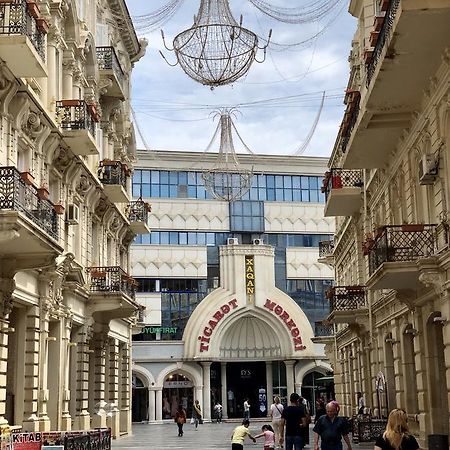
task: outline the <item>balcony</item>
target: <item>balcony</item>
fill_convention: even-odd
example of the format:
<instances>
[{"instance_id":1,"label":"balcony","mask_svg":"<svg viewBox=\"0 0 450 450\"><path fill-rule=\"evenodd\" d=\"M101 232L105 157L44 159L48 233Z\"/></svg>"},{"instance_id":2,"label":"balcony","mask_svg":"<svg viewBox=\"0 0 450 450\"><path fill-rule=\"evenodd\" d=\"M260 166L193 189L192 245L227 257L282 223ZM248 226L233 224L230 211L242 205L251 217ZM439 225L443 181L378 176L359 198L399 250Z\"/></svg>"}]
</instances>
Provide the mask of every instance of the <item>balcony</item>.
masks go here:
<instances>
[{"instance_id":1,"label":"balcony","mask_svg":"<svg viewBox=\"0 0 450 450\"><path fill-rule=\"evenodd\" d=\"M97 118L92 105L88 105L84 100L74 99L72 100L61 100L56 102L56 118L63 132L63 136L65 140L70 147L74 154L82 156L91 155L98 155L98 148L96 142L96 124Z\"/></svg>"},{"instance_id":2,"label":"balcony","mask_svg":"<svg viewBox=\"0 0 450 450\"><path fill-rule=\"evenodd\" d=\"M45 257L62 253L63 249L58 244L58 219L52 202L41 197L37 187L24 180L18 170L14 167L0 167L0 254L12 257L32 257L41 256Z\"/></svg>"},{"instance_id":3,"label":"balcony","mask_svg":"<svg viewBox=\"0 0 450 450\"><path fill-rule=\"evenodd\" d=\"M148 225L148 214L151 210L150 205L141 199L132 202L128 205L127 212L128 218L130 222L130 226L132 231L136 234L146 234L150 233L150 229Z\"/></svg>"},{"instance_id":4,"label":"balcony","mask_svg":"<svg viewBox=\"0 0 450 450\"><path fill-rule=\"evenodd\" d=\"M314 336L311 340L315 343L323 344L332 343L334 340L335 333L333 324L327 321L318 321L320 322L315 322L314 327Z\"/></svg>"},{"instance_id":5,"label":"balcony","mask_svg":"<svg viewBox=\"0 0 450 450\"><path fill-rule=\"evenodd\" d=\"M324 185L322 189L325 193L326 201L324 212L324 217L343 216L350 216L359 211L362 201L361 195L363 183L361 170L345 170L338 168L332 168L325 175L323 182Z\"/></svg>"},{"instance_id":6,"label":"balcony","mask_svg":"<svg viewBox=\"0 0 450 450\"><path fill-rule=\"evenodd\" d=\"M364 286L335 286L326 293L330 301L330 314L327 320L333 323L341 323L350 324L362 322L367 314L367 308L365 288Z\"/></svg>"},{"instance_id":7,"label":"balcony","mask_svg":"<svg viewBox=\"0 0 450 450\"><path fill-rule=\"evenodd\" d=\"M319 241L319 255L318 262L321 263L329 265L333 265L334 261L334 254L333 256L334 248L334 240L329 240L331 241Z\"/></svg>"},{"instance_id":8,"label":"balcony","mask_svg":"<svg viewBox=\"0 0 450 450\"><path fill-rule=\"evenodd\" d=\"M98 176L103 185L106 194L112 203L129 203L129 197L127 193L127 180L130 175L130 171L127 166L120 161L104 160L99 163Z\"/></svg>"},{"instance_id":9,"label":"balcony","mask_svg":"<svg viewBox=\"0 0 450 450\"><path fill-rule=\"evenodd\" d=\"M374 46L366 51L366 76L367 92L361 100L360 112L347 143L342 140L342 150L346 153L343 168L382 168L388 161L390 153L394 150L403 130L409 126L414 113L421 110L422 93L428 89L430 83L442 61L442 57L450 40L450 1L431 0L390 0L384 17L375 17L374 32L378 33L373 41Z\"/></svg>"},{"instance_id":10,"label":"balcony","mask_svg":"<svg viewBox=\"0 0 450 450\"><path fill-rule=\"evenodd\" d=\"M125 77L121 66L115 52L114 47L96 47L97 60L99 69L100 77L107 81L106 96L118 98L121 100L125 100Z\"/></svg>"},{"instance_id":11,"label":"balcony","mask_svg":"<svg viewBox=\"0 0 450 450\"><path fill-rule=\"evenodd\" d=\"M90 298L89 307L96 322L101 323L108 323L111 319L128 318L135 316L140 309L140 305L135 300L135 293L137 285L136 281L130 276L119 266L108 267L91 267L87 269L90 292Z\"/></svg>"},{"instance_id":12,"label":"balcony","mask_svg":"<svg viewBox=\"0 0 450 450\"><path fill-rule=\"evenodd\" d=\"M47 77L47 72L45 61L45 36L46 30L42 27L37 26L45 19L37 19L33 17L27 4L26 0L16 0L6 1L2 0L0 3L0 58L5 61L7 66L16 77Z\"/></svg>"},{"instance_id":13,"label":"balcony","mask_svg":"<svg viewBox=\"0 0 450 450\"><path fill-rule=\"evenodd\" d=\"M436 225L419 225L399 225L385 226L380 229L368 252L370 277L367 283L368 289L415 289L419 283L419 261L434 255L435 249Z\"/></svg>"}]
</instances>

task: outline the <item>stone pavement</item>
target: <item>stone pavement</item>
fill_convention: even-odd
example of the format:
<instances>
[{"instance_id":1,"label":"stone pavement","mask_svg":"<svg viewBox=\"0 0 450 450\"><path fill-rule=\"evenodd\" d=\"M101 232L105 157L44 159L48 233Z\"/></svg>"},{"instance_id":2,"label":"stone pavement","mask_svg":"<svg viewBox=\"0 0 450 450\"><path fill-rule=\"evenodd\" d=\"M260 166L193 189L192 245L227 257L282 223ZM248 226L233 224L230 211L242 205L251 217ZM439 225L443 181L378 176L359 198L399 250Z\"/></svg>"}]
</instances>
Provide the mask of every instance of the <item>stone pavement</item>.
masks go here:
<instances>
[{"instance_id":1,"label":"stone pavement","mask_svg":"<svg viewBox=\"0 0 450 450\"><path fill-rule=\"evenodd\" d=\"M231 449L230 438L233 430L239 423L223 423L221 424L211 423L199 425L198 431L195 431L194 426L188 423L184 427L184 437L177 437L177 427L175 423L157 425L151 424L137 424L133 425L133 437L126 437L113 441L112 449L122 449L171 450L176 449L180 450L189 449L202 450ZM245 448L263 449L263 439L259 438L256 445L248 439L244 447ZM250 428L251 434L257 434L265 422L252 422ZM352 445L354 450L362 450L373 449L373 443L371 444L366 444L365 447L358 445ZM310 435L311 442L313 434L311 430ZM313 449L312 444L309 449Z\"/></svg>"}]
</instances>

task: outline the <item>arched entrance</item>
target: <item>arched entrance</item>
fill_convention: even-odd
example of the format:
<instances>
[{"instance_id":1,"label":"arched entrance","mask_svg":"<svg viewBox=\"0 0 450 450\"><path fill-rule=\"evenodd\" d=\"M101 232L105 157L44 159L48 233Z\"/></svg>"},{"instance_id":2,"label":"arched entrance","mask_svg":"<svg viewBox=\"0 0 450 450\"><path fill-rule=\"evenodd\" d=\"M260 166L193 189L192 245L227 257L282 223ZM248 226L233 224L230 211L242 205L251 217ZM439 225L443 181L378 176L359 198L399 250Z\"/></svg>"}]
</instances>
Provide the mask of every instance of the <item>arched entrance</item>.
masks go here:
<instances>
[{"instance_id":1,"label":"arched entrance","mask_svg":"<svg viewBox=\"0 0 450 450\"><path fill-rule=\"evenodd\" d=\"M132 422L139 422L148 421L149 419L148 413L149 409L149 400L148 389L145 385L143 381L137 375L133 374L132 379Z\"/></svg>"},{"instance_id":2,"label":"arched entrance","mask_svg":"<svg viewBox=\"0 0 450 450\"><path fill-rule=\"evenodd\" d=\"M310 408L311 414L315 414L316 400L320 397L324 398L325 403L334 398L334 378L332 372L323 373L316 371L314 371L307 374L303 379L301 393L302 393L302 397L306 399Z\"/></svg>"},{"instance_id":3,"label":"arched entrance","mask_svg":"<svg viewBox=\"0 0 450 450\"><path fill-rule=\"evenodd\" d=\"M188 417L192 413L194 398L194 383L185 375L176 371L167 376L164 380L163 386L162 415L162 419L172 419L175 415L177 409L180 403L187 413Z\"/></svg>"}]
</instances>

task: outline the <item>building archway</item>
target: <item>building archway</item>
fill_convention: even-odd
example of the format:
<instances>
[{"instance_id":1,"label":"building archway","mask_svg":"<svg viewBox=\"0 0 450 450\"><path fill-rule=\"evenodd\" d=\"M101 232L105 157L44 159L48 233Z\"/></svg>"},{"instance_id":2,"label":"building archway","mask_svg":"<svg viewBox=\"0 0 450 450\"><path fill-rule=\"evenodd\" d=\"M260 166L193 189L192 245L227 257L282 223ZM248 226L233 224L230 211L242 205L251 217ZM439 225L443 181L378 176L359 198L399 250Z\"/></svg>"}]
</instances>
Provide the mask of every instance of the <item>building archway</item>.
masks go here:
<instances>
[{"instance_id":1,"label":"building archway","mask_svg":"<svg viewBox=\"0 0 450 450\"><path fill-rule=\"evenodd\" d=\"M324 398L325 403L334 398L334 378L331 372L328 372L318 367L316 370L309 371L304 377L302 381L301 393L302 397L306 399L311 414L315 416L316 408L316 400L320 397Z\"/></svg>"},{"instance_id":2,"label":"building archway","mask_svg":"<svg viewBox=\"0 0 450 450\"><path fill-rule=\"evenodd\" d=\"M145 385L144 381L137 375L133 373L132 378L132 422L143 422L149 420L149 403L148 386Z\"/></svg>"},{"instance_id":3,"label":"building archway","mask_svg":"<svg viewBox=\"0 0 450 450\"><path fill-rule=\"evenodd\" d=\"M193 409L194 399L194 385L193 380L189 378L189 376L177 370L176 372L172 373L165 378L163 383L162 398L162 419L172 419L175 415L178 408L181 405L188 415L191 415Z\"/></svg>"}]
</instances>

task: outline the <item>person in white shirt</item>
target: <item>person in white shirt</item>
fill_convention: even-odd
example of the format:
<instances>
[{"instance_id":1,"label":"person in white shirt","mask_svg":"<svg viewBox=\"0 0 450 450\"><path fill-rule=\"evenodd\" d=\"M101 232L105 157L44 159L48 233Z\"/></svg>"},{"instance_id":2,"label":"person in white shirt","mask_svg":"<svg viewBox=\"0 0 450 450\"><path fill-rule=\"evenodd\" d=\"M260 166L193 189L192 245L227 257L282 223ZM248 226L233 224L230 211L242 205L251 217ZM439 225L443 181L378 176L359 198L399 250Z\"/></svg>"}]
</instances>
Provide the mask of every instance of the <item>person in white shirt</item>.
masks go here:
<instances>
[{"instance_id":1,"label":"person in white shirt","mask_svg":"<svg viewBox=\"0 0 450 450\"><path fill-rule=\"evenodd\" d=\"M244 407L244 419L250 420L250 407L249 400L250 399L246 398L243 405Z\"/></svg>"},{"instance_id":2,"label":"person in white shirt","mask_svg":"<svg viewBox=\"0 0 450 450\"><path fill-rule=\"evenodd\" d=\"M364 410L365 406L364 398L361 392L359 392L357 393L358 405L358 414L364 414Z\"/></svg>"},{"instance_id":3,"label":"person in white shirt","mask_svg":"<svg viewBox=\"0 0 450 450\"><path fill-rule=\"evenodd\" d=\"M216 418L217 423L221 423L222 421L222 412L223 408L221 404L218 402L217 401L214 407L214 410Z\"/></svg>"},{"instance_id":4,"label":"person in white shirt","mask_svg":"<svg viewBox=\"0 0 450 450\"><path fill-rule=\"evenodd\" d=\"M282 413L284 408L280 401L280 397L276 396L274 398L274 403L270 407L269 413L272 420L272 425L275 435L275 443L279 443L280 434L281 430L281 419Z\"/></svg>"}]
</instances>

